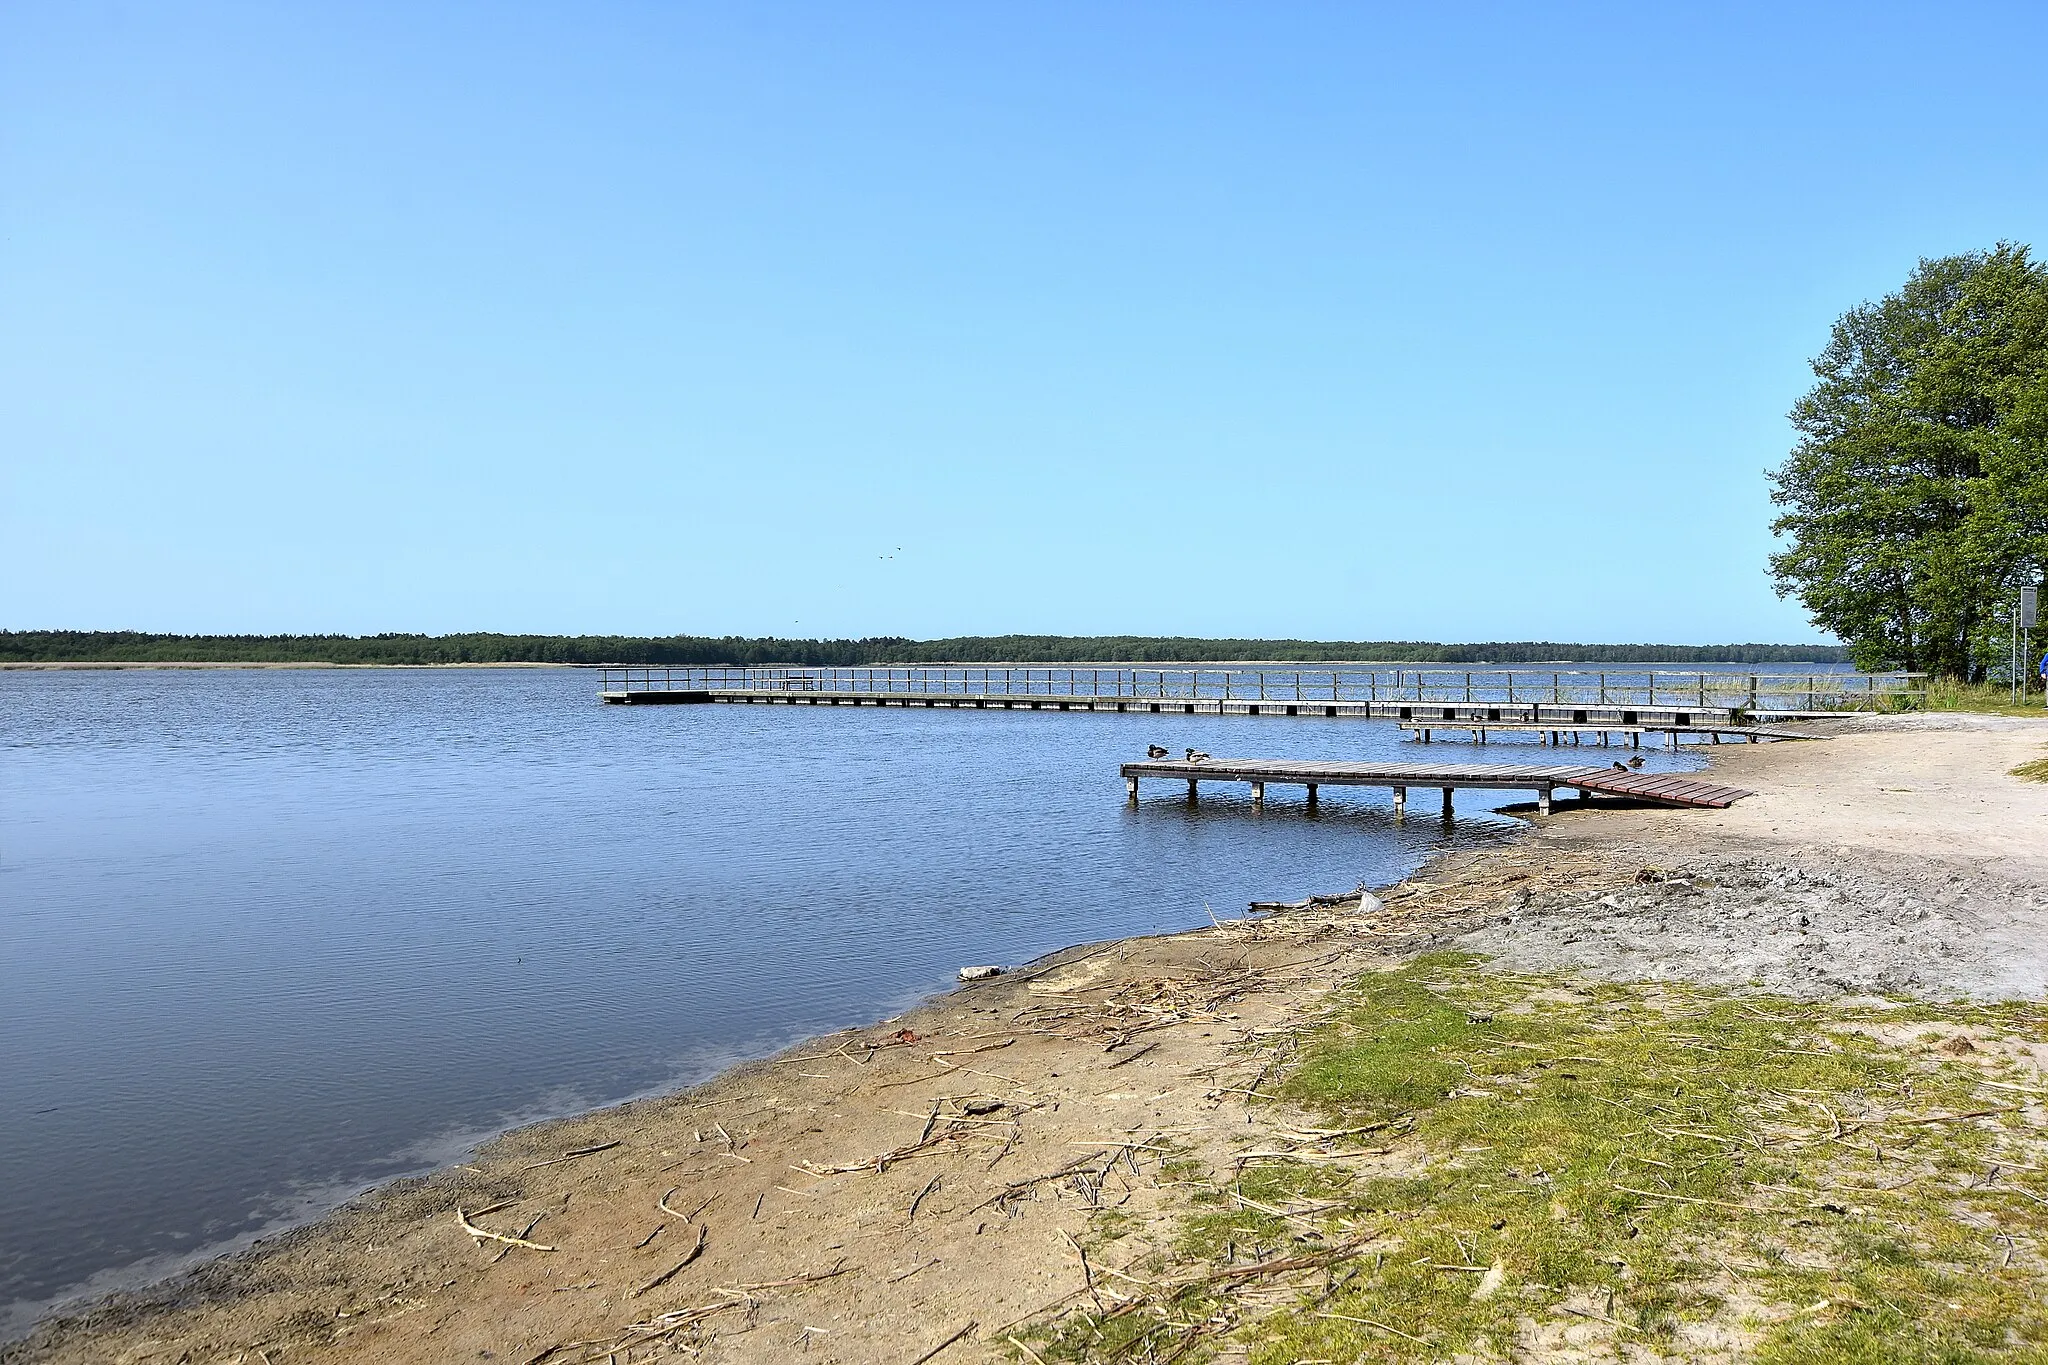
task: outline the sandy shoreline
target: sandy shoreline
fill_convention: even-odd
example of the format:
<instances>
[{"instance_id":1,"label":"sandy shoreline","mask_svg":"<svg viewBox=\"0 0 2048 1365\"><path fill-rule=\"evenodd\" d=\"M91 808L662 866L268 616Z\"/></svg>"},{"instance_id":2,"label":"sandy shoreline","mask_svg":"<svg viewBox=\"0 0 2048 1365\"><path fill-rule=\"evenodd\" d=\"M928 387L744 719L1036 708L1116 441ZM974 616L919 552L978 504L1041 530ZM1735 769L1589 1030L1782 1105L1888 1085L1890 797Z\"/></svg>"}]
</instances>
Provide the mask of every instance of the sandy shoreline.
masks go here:
<instances>
[{"instance_id":1,"label":"sandy shoreline","mask_svg":"<svg viewBox=\"0 0 2048 1365\"><path fill-rule=\"evenodd\" d=\"M154 1286L113 1296L0 1349L0 1361L502 1360L520 1362L653 1358L686 1345L720 1361L882 1361L1015 1359L1004 1336L1088 1290L1073 1243L1106 1206L1143 1220L1179 1210L1178 1161L1222 1168L1250 1145L1285 1142L1290 1116L1259 1091L1328 993L1356 974L1432 946L1466 946L1514 967L1567 968L1626 979L1681 978L1807 995L1858 992L2034 997L2048 990L2048 788L2004 775L2048 746L2048 722L1934 715L1837 723L1828 743L1745 746L1714 752L1716 774L1758 794L1725 812L1564 808L1508 848L1450 855L1389 892L1379 913L1303 913L1067 950L1019 974L964 988L879 1025L817 1039L684 1092L522 1129L431 1175L380 1187L318 1221Z\"/></svg>"}]
</instances>

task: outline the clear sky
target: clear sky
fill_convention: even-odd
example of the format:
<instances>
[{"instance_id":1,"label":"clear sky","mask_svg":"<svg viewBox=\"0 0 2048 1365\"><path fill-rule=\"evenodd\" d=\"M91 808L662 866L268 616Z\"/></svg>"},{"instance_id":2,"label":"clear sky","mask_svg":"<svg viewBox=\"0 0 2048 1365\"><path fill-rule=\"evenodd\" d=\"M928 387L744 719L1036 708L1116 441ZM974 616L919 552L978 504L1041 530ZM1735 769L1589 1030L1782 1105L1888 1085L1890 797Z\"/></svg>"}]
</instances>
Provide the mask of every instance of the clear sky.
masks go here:
<instances>
[{"instance_id":1,"label":"clear sky","mask_svg":"<svg viewBox=\"0 0 2048 1365\"><path fill-rule=\"evenodd\" d=\"M0 626L213 631L465 630L926 635L1004 631L1378 638L1716 641L1820 638L1767 584L1767 470L1790 442L1785 417L1836 314L1896 286L1919 257L2048 236L2048 6L1100 4L203 4L14 0L0 5Z\"/></svg>"}]
</instances>

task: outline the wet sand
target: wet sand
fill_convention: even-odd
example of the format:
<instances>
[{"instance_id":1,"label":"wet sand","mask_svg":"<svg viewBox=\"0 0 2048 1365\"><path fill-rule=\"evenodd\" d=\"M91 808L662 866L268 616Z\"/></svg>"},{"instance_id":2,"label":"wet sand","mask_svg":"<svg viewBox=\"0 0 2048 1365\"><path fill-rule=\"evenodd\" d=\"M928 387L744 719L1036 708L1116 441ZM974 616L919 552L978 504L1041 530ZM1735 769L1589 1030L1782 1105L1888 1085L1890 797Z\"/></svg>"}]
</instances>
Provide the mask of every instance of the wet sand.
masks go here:
<instances>
[{"instance_id":1,"label":"wet sand","mask_svg":"<svg viewBox=\"0 0 2048 1365\"><path fill-rule=\"evenodd\" d=\"M1178 1213L1178 1160L1220 1167L1248 1148L1301 1143L1306 1119L1261 1096L1301 1025L1316 1020L1330 991L1354 975L1430 947L1466 946L1518 967L1565 967L1632 979L1666 976L1803 994L1892 990L1932 996L2048 994L2048 787L2007 777L2008 769L2048 751L2048 722L1941 716L1840 722L1828 740L1712 750L1717 776L1758 793L1725 812L1565 806L1508 849L1452 855L1384 894L1382 909L1306 911L1070 950L1017 974L962 988L898 1019L813 1041L684 1093L519 1130L434 1175L384 1186L314 1223L167 1281L58 1318L0 1352L2 1362L591 1361L968 1361L1019 1358L1006 1336L1091 1291L1076 1241L1105 1207L1145 1220Z\"/></svg>"}]
</instances>

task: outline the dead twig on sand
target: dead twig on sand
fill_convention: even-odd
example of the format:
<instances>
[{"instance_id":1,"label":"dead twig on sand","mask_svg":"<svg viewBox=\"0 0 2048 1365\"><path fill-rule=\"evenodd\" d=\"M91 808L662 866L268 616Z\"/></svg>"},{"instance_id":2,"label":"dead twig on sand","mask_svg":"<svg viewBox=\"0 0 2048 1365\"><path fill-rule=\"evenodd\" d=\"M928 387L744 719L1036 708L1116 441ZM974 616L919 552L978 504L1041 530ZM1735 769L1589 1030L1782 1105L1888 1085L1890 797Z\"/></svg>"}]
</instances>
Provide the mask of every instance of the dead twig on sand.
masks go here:
<instances>
[{"instance_id":1,"label":"dead twig on sand","mask_svg":"<svg viewBox=\"0 0 2048 1365\"><path fill-rule=\"evenodd\" d=\"M1388 1155L1390 1148L1361 1148L1341 1152L1261 1150L1245 1152L1234 1158L1234 1163L1240 1172L1254 1162L1275 1162L1319 1166L1339 1165L1344 1162Z\"/></svg>"},{"instance_id":2,"label":"dead twig on sand","mask_svg":"<svg viewBox=\"0 0 2048 1365\"><path fill-rule=\"evenodd\" d=\"M755 1294L766 1290L807 1285L858 1269L842 1262L828 1270L804 1273L779 1280L712 1290L723 1297L719 1302L683 1308L629 1324L611 1339L564 1343L541 1352L525 1364L536 1365L562 1352L582 1347L595 1349L578 1359L588 1362L624 1354L658 1339L663 1339L721 1313L756 1306Z\"/></svg>"},{"instance_id":3,"label":"dead twig on sand","mask_svg":"<svg viewBox=\"0 0 2048 1365\"><path fill-rule=\"evenodd\" d=\"M1052 1172L1013 1183L968 1211L974 1213L991 1206L999 1206L1022 1195L1041 1184L1070 1176L1094 1164L1098 1160L1110 1154L1105 1149L1077 1159Z\"/></svg>"},{"instance_id":4,"label":"dead twig on sand","mask_svg":"<svg viewBox=\"0 0 2048 1365\"><path fill-rule=\"evenodd\" d=\"M867 1172L882 1173L893 1163L917 1156L930 1154L950 1145L956 1146L982 1134L977 1130L992 1127L1009 1128L1009 1142L1013 1143L1021 1129L1016 1119L993 1119L974 1114L941 1114L939 1101L935 1101L918 1139L864 1161L827 1166L807 1161L799 1163L796 1168L816 1177ZM937 1133L933 1131L942 1121L945 1127Z\"/></svg>"},{"instance_id":5,"label":"dead twig on sand","mask_svg":"<svg viewBox=\"0 0 2048 1365\"><path fill-rule=\"evenodd\" d=\"M1136 1060L1155 1050L1160 1044L1155 1041L1108 1063L1104 1069L1114 1069Z\"/></svg>"},{"instance_id":6,"label":"dead twig on sand","mask_svg":"<svg viewBox=\"0 0 2048 1365\"><path fill-rule=\"evenodd\" d=\"M566 1152L555 1158L533 1163L520 1168L521 1172L534 1170L558 1164L612 1149L622 1145L622 1140L614 1140Z\"/></svg>"},{"instance_id":7,"label":"dead twig on sand","mask_svg":"<svg viewBox=\"0 0 2048 1365\"><path fill-rule=\"evenodd\" d=\"M530 1237L535 1227L548 1215L545 1210L533 1217L517 1234L518 1239L525 1239ZM514 1245L507 1245L502 1247L492 1259L490 1263L494 1265L503 1260L515 1249Z\"/></svg>"},{"instance_id":8,"label":"dead twig on sand","mask_svg":"<svg viewBox=\"0 0 2048 1365\"><path fill-rule=\"evenodd\" d=\"M1315 1313L1317 1317L1360 1324L1427 1346L1433 1344L1425 1339L1411 1335L1387 1324L1371 1319L1327 1311Z\"/></svg>"},{"instance_id":9,"label":"dead twig on sand","mask_svg":"<svg viewBox=\"0 0 2048 1365\"><path fill-rule=\"evenodd\" d=\"M925 1365L949 1347L975 1331L979 1325L978 1321L970 1320L967 1324L910 1363L910 1365Z\"/></svg>"},{"instance_id":10,"label":"dead twig on sand","mask_svg":"<svg viewBox=\"0 0 2048 1365\"><path fill-rule=\"evenodd\" d=\"M1095 957L1119 947L1119 943L1112 943L1064 959L1041 968L1013 975L1007 978L1012 984L1019 984L1040 978L1050 973Z\"/></svg>"},{"instance_id":11,"label":"dead twig on sand","mask_svg":"<svg viewBox=\"0 0 2048 1365\"><path fill-rule=\"evenodd\" d=\"M1366 1245L1373 1238L1358 1238L1318 1252L1230 1267L1165 1287L1172 1292L1180 1292L1188 1288L1223 1282L1308 1269L1319 1269L1344 1259Z\"/></svg>"},{"instance_id":12,"label":"dead twig on sand","mask_svg":"<svg viewBox=\"0 0 2048 1365\"><path fill-rule=\"evenodd\" d=\"M456 1211L459 1223L463 1231L474 1238L480 1247L485 1239L516 1247L522 1247L542 1252L555 1252L560 1248L550 1245L540 1244L520 1237L493 1231L475 1225L459 1206Z\"/></svg>"},{"instance_id":13,"label":"dead twig on sand","mask_svg":"<svg viewBox=\"0 0 2048 1365\"><path fill-rule=\"evenodd\" d=\"M599 1353L608 1355L659 1337L665 1337L720 1313L748 1306L749 1300L742 1295L716 1303L676 1310L642 1322L629 1324L618 1338ZM594 1360L598 1357L592 1354L584 1359Z\"/></svg>"},{"instance_id":14,"label":"dead twig on sand","mask_svg":"<svg viewBox=\"0 0 2048 1365\"><path fill-rule=\"evenodd\" d=\"M1017 1041L1013 1036L998 1042L974 1048L941 1050L933 1052L930 1056L941 1057L973 1054L999 1050L1012 1046Z\"/></svg>"},{"instance_id":15,"label":"dead twig on sand","mask_svg":"<svg viewBox=\"0 0 2048 1365\"><path fill-rule=\"evenodd\" d=\"M803 1273L775 1281L763 1282L738 1286L736 1290L720 1290L719 1292L736 1292L749 1293L762 1290L797 1286L820 1282L857 1270L858 1266L847 1265L843 1258L829 1270Z\"/></svg>"},{"instance_id":16,"label":"dead twig on sand","mask_svg":"<svg viewBox=\"0 0 2048 1365\"><path fill-rule=\"evenodd\" d=\"M1099 1292L1092 1269L1085 1250L1071 1234L1062 1229L1061 1235L1077 1254L1083 1275L1084 1287L1099 1313L1106 1311Z\"/></svg>"},{"instance_id":17,"label":"dead twig on sand","mask_svg":"<svg viewBox=\"0 0 2048 1365\"><path fill-rule=\"evenodd\" d=\"M699 1225L697 1238L691 1250L675 1265L636 1290L631 1291L628 1297L637 1298L666 1283L700 1257L708 1241L708 1225Z\"/></svg>"},{"instance_id":18,"label":"dead twig on sand","mask_svg":"<svg viewBox=\"0 0 2048 1365\"><path fill-rule=\"evenodd\" d=\"M1218 1285L1229 1286L1252 1278L1326 1268L1355 1254L1373 1238L1361 1237L1318 1252L1229 1267L1202 1275L1156 1285L1151 1291L1126 1300L1099 1316L1098 1322L1108 1322L1153 1305L1176 1300L1189 1293ZM1013 1324L1005 1324L1004 1330L1046 1312L1088 1290L1074 1290Z\"/></svg>"},{"instance_id":19,"label":"dead twig on sand","mask_svg":"<svg viewBox=\"0 0 2048 1365\"><path fill-rule=\"evenodd\" d=\"M942 1147L963 1142L972 1134L967 1130L950 1128L936 1136L911 1143L862 1161L828 1166L810 1162L799 1163L798 1168L814 1176L860 1173L883 1173L893 1163L913 1157L928 1154Z\"/></svg>"},{"instance_id":20,"label":"dead twig on sand","mask_svg":"<svg viewBox=\"0 0 2048 1365\"><path fill-rule=\"evenodd\" d=\"M702 1202L691 1212L685 1213L670 1206L666 1201L681 1189L680 1185L669 1189L657 1202L657 1208L687 1223L694 1222L703 1211L718 1197L715 1193Z\"/></svg>"},{"instance_id":21,"label":"dead twig on sand","mask_svg":"<svg viewBox=\"0 0 2048 1365\"><path fill-rule=\"evenodd\" d=\"M1219 1010L1257 984L1257 974L1233 968L1215 969L1191 982L1160 977L1117 983L1099 983L1083 988L1087 993L1108 990L1106 998L1085 1001L1070 995L1058 1001L1031 1005L1018 1012L1013 1020L1046 1035L1076 1041L1094 1038L1111 1050L1124 1046L1139 1034L1203 1019L1213 1020Z\"/></svg>"}]
</instances>

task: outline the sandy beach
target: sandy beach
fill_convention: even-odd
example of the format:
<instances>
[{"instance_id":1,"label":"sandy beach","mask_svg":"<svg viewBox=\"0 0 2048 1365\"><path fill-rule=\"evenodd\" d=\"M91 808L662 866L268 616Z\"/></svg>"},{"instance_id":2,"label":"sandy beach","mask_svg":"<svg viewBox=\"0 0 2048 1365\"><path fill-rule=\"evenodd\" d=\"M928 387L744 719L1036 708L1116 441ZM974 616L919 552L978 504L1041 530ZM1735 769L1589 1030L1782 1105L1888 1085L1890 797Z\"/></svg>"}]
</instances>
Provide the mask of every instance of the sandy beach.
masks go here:
<instances>
[{"instance_id":1,"label":"sandy beach","mask_svg":"<svg viewBox=\"0 0 2048 1365\"><path fill-rule=\"evenodd\" d=\"M1712 748L1715 777L1756 793L1724 812L1563 804L1508 848L1452 855L1381 895L1378 908L1320 907L1222 923L1193 933L1082 946L867 1028L815 1040L682 1093L519 1130L442 1171L375 1190L319 1221L162 1283L55 1318L0 1352L2 1362L590 1361L695 1358L718 1361L955 1362L1026 1359L1008 1338L1092 1294L1119 1262L1080 1250L1108 1208L1121 1212L1135 1236L1185 1212L1189 1169L1225 1169L1251 1151L1315 1148L1314 1121L1268 1096L1307 1025L1349 979L1431 948L1463 947L1512 970L1569 970L1616 981L1686 981L1807 998L1865 995L2036 1000L2048 993L2048 786L2007 775L2048 750L2048 721L1934 714L1816 724L1823 741Z\"/></svg>"}]
</instances>

